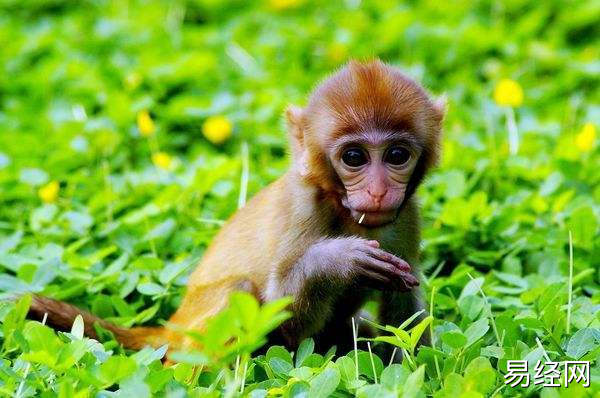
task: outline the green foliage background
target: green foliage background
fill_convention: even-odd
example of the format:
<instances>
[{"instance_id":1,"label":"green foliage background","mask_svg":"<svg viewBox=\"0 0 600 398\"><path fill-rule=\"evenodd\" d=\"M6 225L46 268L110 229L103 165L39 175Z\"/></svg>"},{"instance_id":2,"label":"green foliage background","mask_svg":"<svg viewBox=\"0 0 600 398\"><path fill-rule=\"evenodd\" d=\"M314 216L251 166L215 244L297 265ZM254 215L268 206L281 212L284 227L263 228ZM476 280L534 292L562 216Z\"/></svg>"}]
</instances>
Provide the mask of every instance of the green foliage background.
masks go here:
<instances>
[{"instance_id":1,"label":"green foliage background","mask_svg":"<svg viewBox=\"0 0 600 398\"><path fill-rule=\"evenodd\" d=\"M244 142L249 146L248 197L279 176L288 164L282 112L289 103L302 104L313 85L350 59L380 57L399 66L435 93L449 96L442 164L420 189L424 220L423 261L428 297L433 297L434 348L410 354L403 364L386 367L389 359L364 354L335 357L313 354L309 340L293 358L279 346L253 359L248 353L269 328L275 308L259 310L249 297L241 297L219 323L245 343L233 348L216 344L215 352L182 354L183 363L164 369L159 362L164 350L126 353L109 338L102 345L80 337L80 324L69 334L58 334L38 323L23 320L28 302L3 301L0 311L3 344L0 365L0 394L10 396L206 396L249 394L297 396L465 396L591 396L598 390L600 222L600 146L593 135L600 122L600 3L596 1L407 1L348 0L339 2L286 0L259 1L121 1L3 0L0 5L0 290L7 296L32 291L74 303L121 325L156 324L178 306L185 279L220 226L235 210L243 193ZM548 389L504 387L508 359L545 360L592 360L592 386ZM524 104L514 109L521 141L518 155L508 154L506 109L493 102L493 88L502 77L516 80L524 90ZM233 135L220 146L203 137L202 125L210 116L225 116L233 125ZM157 127L151 138L140 135L135 117L147 109ZM569 230L573 236L572 306L569 316ZM153 165L151 158L158 150L171 156L168 170ZM52 181L60 183L56 199L39 192ZM358 378L352 366L360 364Z\"/></svg>"}]
</instances>

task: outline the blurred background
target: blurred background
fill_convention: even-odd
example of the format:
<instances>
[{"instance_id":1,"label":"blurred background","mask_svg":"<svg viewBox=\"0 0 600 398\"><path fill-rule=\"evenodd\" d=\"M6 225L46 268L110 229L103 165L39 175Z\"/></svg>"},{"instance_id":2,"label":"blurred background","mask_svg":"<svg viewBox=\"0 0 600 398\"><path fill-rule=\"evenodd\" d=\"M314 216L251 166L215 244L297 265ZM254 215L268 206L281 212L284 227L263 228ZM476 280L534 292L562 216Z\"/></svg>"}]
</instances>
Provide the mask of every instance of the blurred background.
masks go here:
<instances>
[{"instance_id":1,"label":"blurred background","mask_svg":"<svg viewBox=\"0 0 600 398\"><path fill-rule=\"evenodd\" d=\"M526 277L530 286L544 286L560 280L567 270L568 229L574 233L576 275L580 275L580 292L598 299L600 164L597 131L600 121L600 3L596 1L407 1L349 0L336 2L301 0L240 1L197 0L183 1L121 1L3 0L0 4L0 263L0 290L17 291L33 290L81 303L99 315L128 325L167 316L178 302L185 277L221 224L249 197L283 173L288 163L283 111L289 103L303 105L312 86L352 58L367 59L378 57L399 67L426 86L435 95L448 95L442 164L420 190L424 215L424 268L428 275L447 275L434 282L460 292L469 272L483 272L504 298L497 306L514 304ZM439 293L439 311L454 307L451 296ZM581 312L582 324L594 318L591 310Z\"/></svg>"}]
</instances>

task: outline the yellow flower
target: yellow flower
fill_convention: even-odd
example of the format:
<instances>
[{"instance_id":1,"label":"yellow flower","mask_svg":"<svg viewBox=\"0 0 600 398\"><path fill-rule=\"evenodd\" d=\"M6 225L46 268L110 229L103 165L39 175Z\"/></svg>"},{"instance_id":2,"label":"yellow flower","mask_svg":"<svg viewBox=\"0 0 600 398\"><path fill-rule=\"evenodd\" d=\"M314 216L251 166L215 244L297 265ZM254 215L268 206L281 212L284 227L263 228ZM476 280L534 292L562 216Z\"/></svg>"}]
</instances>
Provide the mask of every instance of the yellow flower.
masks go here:
<instances>
[{"instance_id":1,"label":"yellow flower","mask_svg":"<svg viewBox=\"0 0 600 398\"><path fill-rule=\"evenodd\" d=\"M155 131L155 125L153 121L148 112L145 110L138 113L137 118L137 125L141 135L147 137L152 135Z\"/></svg>"},{"instance_id":2,"label":"yellow flower","mask_svg":"<svg viewBox=\"0 0 600 398\"><path fill-rule=\"evenodd\" d=\"M170 155L164 152L157 152L152 154L152 161L156 167L163 169L168 170L171 168L172 163L172 159Z\"/></svg>"},{"instance_id":3,"label":"yellow flower","mask_svg":"<svg viewBox=\"0 0 600 398\"><path fill-rule=\"evenodd\" d=\"M501 79L496 86L494 90L493 96L494 100L498 105L502 106L506 106L517 107L521 105L523 101L523 91L519 83L511 79Z\"/></svg>"},{"instance_id":4,"label":"yellow flower","mask_svg":"<svg viewBox=\"0 0 600 398\"><path fill-rule=\"evenodd\" d=\"M584 124L581 130L577 135L575 141L577 147L580 151L585 152L592 150L597 136L595 127L590 121Z\"/></svg>"},{"instance_id":5,"label":"yellow flower","mask_svg":"<svg viewBox=\"0 0 600 398\"><path fill-rule=\"evenodd\" d=\"M38 195L41 200L46 203L50 203L55 202L58 196L59 190L60 189L58 181L52 181L39 188Z\"/></svg>"},{"instance_id":6,"label":"yellow flower","mask_svg":"<svg viewBox=\"0 0 600 398\"><path fill-rule=\"evenodd\" d=\"M233 126L231 122L227 118L223 116L212 116L207 119L204 123L202 127L203 134L208 140L214 144L220 144L227 140L231 135Z\"/></svg>"},{"instance_id":7,"label":"yellow flower","mask_svg":"<svg viewBox=\"0 0 600 398\"><path fill-rule=\"evenodd\" d=\"M303 0L271 0L270 3L271 7L276 10L283 10L297 7L303 3Z\"/></svg>"}]
</instances>

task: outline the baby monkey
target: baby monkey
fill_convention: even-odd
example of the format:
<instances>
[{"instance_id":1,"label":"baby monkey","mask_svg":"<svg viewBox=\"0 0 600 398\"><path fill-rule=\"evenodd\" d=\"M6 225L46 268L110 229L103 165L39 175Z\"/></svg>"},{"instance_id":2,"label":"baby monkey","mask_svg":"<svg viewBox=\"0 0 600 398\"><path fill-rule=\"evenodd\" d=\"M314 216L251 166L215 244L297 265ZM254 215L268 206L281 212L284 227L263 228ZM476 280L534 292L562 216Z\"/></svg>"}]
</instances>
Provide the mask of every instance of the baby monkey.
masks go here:
<instances>
[{"instance_id":1,"label":"baby monkey","mask_svg":"<svg viewBox=\"0 0 600 398\"><path fill-rule=\"evenodd\" d=\"M419 215L414 193L426 173L438 160L444 104L431 99L422 87L395 68L378 60L363 63L352 61L317 87L305 108L291 106L286 113L293 163L284 175L259 193L226 223L205 253L202 260L190 277L186 294L180 307L168 322L175 327L141 327L125 329L101 320L88 313L83 313L87 334L94 336L93 321L114 332L117 339L126 347L138 349L146 345L157 346L168 342L171 349L180 349L192 345L190 341L175 330L202 330L206 320L226 307L230 291L242 288L249 290L264 302L292 295L292 317L273 334L271 342L280 342L293 350L304 338L313 337L321 351L337 344L340 349L350 348L352 337L350 321L368 298L377 297L380 301L379 322L396 326L422 308L418 277L414 267L418 260L420 238ZM34 297L30 313L40 317L48 313L48 323L60 327L69 327L80 310L68 304L41 297Z\"/></svg>"}]
</instances>

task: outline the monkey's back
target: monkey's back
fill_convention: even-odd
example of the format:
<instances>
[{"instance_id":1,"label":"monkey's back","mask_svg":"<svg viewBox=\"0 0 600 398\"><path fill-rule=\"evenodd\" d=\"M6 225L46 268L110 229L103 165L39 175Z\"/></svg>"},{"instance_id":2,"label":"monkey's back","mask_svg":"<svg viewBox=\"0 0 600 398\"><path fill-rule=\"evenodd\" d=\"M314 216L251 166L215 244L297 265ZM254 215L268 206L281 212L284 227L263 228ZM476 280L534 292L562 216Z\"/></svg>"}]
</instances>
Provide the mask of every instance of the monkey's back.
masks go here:
<instances>
[{"instance_id":1,"label":"monkey's back","mask_svg":"<svg viewBox=\"0 0 600 398\"><path fill-rule=\"evenodd\" d=\"M260 286L266 281L270 259L269 255L277 244L277 236L281 237L277 230L282 228L287 221L280 209L286 205L286 199L282 197L281 192L286 184L283 176L258 193L243 207L236 212L225 224L213 240L189 280L188 287L199 287L228 279L249 280Z\"/></svg>"}]
</instances>

